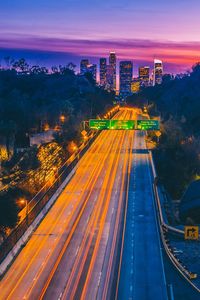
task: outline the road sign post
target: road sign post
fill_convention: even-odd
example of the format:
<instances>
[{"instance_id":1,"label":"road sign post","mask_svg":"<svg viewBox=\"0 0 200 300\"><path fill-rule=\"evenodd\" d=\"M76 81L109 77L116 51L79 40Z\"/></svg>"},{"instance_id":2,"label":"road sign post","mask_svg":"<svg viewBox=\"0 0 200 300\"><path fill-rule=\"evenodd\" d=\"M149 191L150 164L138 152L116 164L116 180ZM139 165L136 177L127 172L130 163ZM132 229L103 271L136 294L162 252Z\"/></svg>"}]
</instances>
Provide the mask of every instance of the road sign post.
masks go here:
<instances>
[{"instance_id":1,"label":"road sign post","mask_svg":"<svg viewBox=\"0 0 200 300\"><path fill-rule=\"evenodd\" d=\"M185 240L198 240L199 236L199 230L198 226L185 226L184 230L184 234Z\"/></svg>"}]
</instances>

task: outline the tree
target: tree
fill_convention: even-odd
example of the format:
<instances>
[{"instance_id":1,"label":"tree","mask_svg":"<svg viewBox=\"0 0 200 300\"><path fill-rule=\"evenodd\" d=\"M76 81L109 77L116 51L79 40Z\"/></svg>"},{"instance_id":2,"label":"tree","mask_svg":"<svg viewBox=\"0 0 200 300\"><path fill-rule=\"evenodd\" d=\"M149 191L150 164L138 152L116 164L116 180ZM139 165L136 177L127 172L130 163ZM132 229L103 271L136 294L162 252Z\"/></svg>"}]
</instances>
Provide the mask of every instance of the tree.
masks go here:
<instances>
[{"instance_id":1,"label":"tree","mask_svg":"<svg viewBox=\"0 0 200 300\"><path fill-rule=\"evenodd\" d=\"M7 230L15 227L16 226L19 219L18 218L18 207L15 200L16 198L20 193L15 190L12 190L0 195L0 231L3 237L4 238L5 238Z\"/></svg>"},{"instance_id":2,"label":"tree","mask_svg":"<svg viewBox=\"0 0 200 300\"><path fill-rule=\"evenodd\" d=\"M13 136L15 135L16 131L16 124L12 121L0 121L0 136L5 138L5 144L8 157L9 159L10 151L10 145L12 144Z\"/></svg>"},{"instance_id":3,"label":"tree","mask_svg":"<svg viewBox=\"0 0 200 300\"><path fill-rule=\"evenodd\" d=\"M74 73L76 66L76 65L71 62L67 64L67 67L68 69L73 71Z\"/></svg>"},{"instance_id":4,"label":"tree","mask_svg":"<svg viewBox=\"0 0 200 300\"><path fill-rule=\"evenodd\" d=\"M8 69L12 68L11 67L14 63L14 59L12 57L8 56L4 57L5 62Z\"/></svg>"},{"instance_id":5,"label":"tree","mask_svg":"<svg viewBox=\"0 0 200 300\"><path fill-rule=\"evenodd\" d=\"M33 66L32 66L29 71L30 71L30 74L36 75L43 74L43 75L48 73L48 69L45 67L41 67L37 65Z\"/></svg>"},{"instance_id":6,"label":"tree","mask_svg":"<svg viewBox=\"0 0 200 300\"><path fill-rule=\"evenodd\" d=\"M29 65L24 58L23 58L19 59L20 60L14 62L12 66L16 71L23 74L27 74L29 70Z\"/></svg>"}]
</instances>

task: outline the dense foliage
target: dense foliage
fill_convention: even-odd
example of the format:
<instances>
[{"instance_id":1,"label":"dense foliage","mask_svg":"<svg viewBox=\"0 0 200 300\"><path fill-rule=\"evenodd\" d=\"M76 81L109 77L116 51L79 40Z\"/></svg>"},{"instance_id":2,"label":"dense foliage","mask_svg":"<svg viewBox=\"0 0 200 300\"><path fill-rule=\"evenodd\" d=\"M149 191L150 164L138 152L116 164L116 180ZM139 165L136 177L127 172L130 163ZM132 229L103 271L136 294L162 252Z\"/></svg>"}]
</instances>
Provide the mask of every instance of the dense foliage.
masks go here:
<instances>
[{"instance_id":1,"label":"dense foliage","mask_svg":"<svg viewBox=\"0 0 200 300\"><path fill-rule=\"evenodd\" d=\"M15 198L20 196L21 194L20 190L13 190L8 193L1 194L0 197L0 233L3 238L4 238L8 229L11 228L15 227L18 221L18 207L16 201L15 203Z\"/></svg>"},{"instance_id":2,"label":"dense foliage","mask_svg":"<svg viewBox=\"0 0 200 300\"><path fill-rule=\"evenodd\" d=\"M61 159L66 159L70 153L70 143L74 141L79 144L81 138L80 134L82 121L101 114L113 105L114 98L114 94L109 93L97 86L90 73L84 76L76 75L74 71L75 66L71 63L65 66L55 66L48 70L44 67L36 66L29 66L27 62L23 59L15 61L8 57L6 59L7 68L0 70L0 162L4 160L8 161L3 164L4 170L12 172L12 178L19 180L24 179L24 172L26 179L34 181L34 173L36 178L45 179L48 168L52 169L50 161L58 168L62 163ZM45 130L47 128L53 129L57 128L55 135L56 142L53 149L53 143L45 148L49 151L48 155L48 159L39 160L39 155L42 149L36 149L28 150L23 157L17 153L13 154L13 148L15 152L17 137L21 140L26 140L31 133L37 133ZM13 201L15 198L11 189L8 193L0 194L0 208L2 215L0 218L0 224L1 228L14 227L17 221L17 210ZM38 190L44 182L37 179ZM30 176L27 175L29 171Z\"/></svg>"},{"instance_id":3,"label":"dense foliage","mask_svg":"<svg viewBox=\"0 0 200 300\"><path fill-rule=\"evenodd\" d=\"M77 130L82 120L89 117L94 116L105 110L106 106L112 105L114 99L113 95L96 86L90 75L84 76L75 75L74 71L74 67L71 63L64 67L53 67L50 74L46 68L35 66L30 68L24 60L20 60L17 62L12 62L12 67L7 70L4 69L0 70L0 134L4 133L7 137L11 134L17 132L30 132L34 130L41 131L45 123L52 127L58 124L60 115L64 114L66 118L65 126L70 128L69 132L73 129Z\"/></svg>"},{"instance_id":4,"label":"dense foliage","mask_svg":"<svg viewBox=\"0 0 200 300\"><path fill-rule=\"evenodd\" d=\"M150 115L159 116L161 117L162 125L161 129L162 133L158 147L154 152L159 176L161 180L173 198L177 199L181 197L184 191L190 182L195 179L200 175L200 64L196 64L190 73L175 76L165 75L163 79L163 83L154 87L144 88L139 94L129 98L129 103L148 103L148 108Z\"/></svg>"}]
</instances>

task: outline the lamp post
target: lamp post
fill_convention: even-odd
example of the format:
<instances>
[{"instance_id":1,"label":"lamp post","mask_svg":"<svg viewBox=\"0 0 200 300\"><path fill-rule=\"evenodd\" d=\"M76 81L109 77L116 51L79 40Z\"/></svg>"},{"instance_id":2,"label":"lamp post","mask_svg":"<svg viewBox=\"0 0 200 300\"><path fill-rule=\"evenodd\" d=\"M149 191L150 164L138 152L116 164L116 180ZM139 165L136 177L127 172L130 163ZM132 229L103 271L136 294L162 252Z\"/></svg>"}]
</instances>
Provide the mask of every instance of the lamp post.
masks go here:
<instances>
[{"instance_id":1,"label":"lamp post","mask_svg":"<svg viewBox=\"0 0 200 300\"><path fill-rule=\"evenodd\" d=\"M21 205L22 204L25 204L26 212L26 223L28 227L28 201L27 200L23 198L23 199L20 200Z\"/></svg>"},{"instance_id":2,"label":"lamp post","mask_svg":"<svg viewBox=\"0 0 200 300\"><path fill-rule=\"evenodd\" d=\"M61 123L64 124L66 120L66 118L63 114L59 116L61 117L59 118Z\"/></svg>"},{"instance_id":3,"label":"lamp post","mask_svg":"<svg viewBox=\"0 0 200 300\"><path fill-rule=\"evenodd\" d=\"M53 168L54 175L56 179L58 176L58 169L55 165Z\"/></svg>"}]
</instances>

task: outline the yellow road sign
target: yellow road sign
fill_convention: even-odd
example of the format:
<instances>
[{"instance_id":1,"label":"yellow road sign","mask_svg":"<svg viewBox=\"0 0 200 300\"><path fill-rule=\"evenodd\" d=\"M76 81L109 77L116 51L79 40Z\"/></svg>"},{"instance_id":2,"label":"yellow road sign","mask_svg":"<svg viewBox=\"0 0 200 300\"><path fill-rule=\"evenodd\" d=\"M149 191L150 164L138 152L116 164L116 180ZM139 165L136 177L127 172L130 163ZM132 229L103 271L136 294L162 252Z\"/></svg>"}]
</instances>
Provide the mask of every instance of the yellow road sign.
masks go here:
<instances>
[{"instance_id":1,"label":"yellow road sign","mask_svg":"<svg viewBox=\"0 0 200 300\"><path fill-rule=\"evenodd\" d=\"M185 239L192 240L198 240L199 234L199 230L198 226L185 226L184 234L185 238Z\"/></svg>"},{"instance_id":2,"label":"yellow road sign","mask_svg":"<svg viewBox=\"0 0 200 300\"><path fill-rule=\"evenodd\" d=\"M82 136L86 136L87 135L87 131L83 130L84 131L81 131Z\"/></svg>"},{"instance_id":3,"label":"yellow road sign","mask_svg":"<svg viewBox=\"0 0 200 300\"><path fill-rule=\"evenodd\" d=\"M161 136L161 132L160 131L156 131L155 133L157 137L160 137Z\"/></svg>"}]
</instances>

